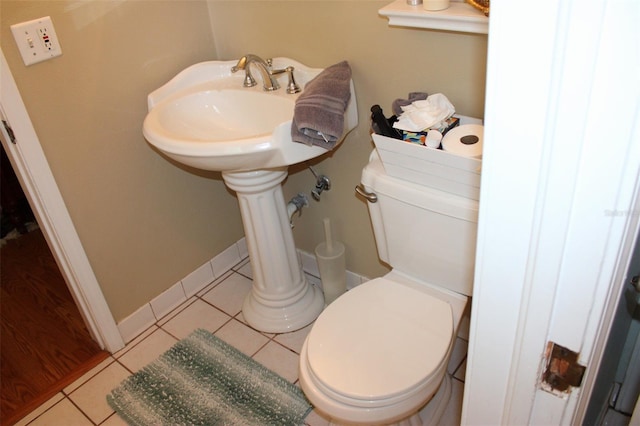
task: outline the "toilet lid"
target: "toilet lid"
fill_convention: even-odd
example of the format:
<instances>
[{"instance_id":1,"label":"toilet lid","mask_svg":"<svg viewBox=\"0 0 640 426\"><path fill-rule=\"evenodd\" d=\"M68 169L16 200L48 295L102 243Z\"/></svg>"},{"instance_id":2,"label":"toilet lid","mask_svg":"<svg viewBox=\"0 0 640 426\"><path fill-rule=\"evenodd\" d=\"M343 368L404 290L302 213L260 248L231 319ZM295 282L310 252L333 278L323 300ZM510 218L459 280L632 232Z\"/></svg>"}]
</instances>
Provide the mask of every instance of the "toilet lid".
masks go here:
<instances>
[{"instance_id":1,"label":"toilet lid","mask_svg":"<svg viewBox=\"0 0 640 426\"><path fill-rule=\"evenodd\" d=\"M354 288L329 305L316 321L307 339L307 358L309 366L316 378L333 391L350 398L372 401L391 398L407 391L425 381L444 361L451 343L453 334L453 314L449 304L422 291L384 278L379 278Z\"/></svg>"}]
</instances>

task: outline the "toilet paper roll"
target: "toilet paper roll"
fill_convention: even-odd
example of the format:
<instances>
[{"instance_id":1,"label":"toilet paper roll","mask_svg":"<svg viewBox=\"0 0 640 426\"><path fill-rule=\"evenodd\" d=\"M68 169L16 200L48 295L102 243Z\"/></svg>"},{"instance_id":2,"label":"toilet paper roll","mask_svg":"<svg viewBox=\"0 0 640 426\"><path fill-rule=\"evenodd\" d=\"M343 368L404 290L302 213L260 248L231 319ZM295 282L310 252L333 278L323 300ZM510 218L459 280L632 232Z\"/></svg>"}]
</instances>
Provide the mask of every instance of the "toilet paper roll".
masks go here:
<instances>
[{"instance_id":1,"label":"toilet paper roll","mask_svg":"<svg viewBox=\"0 0 640 426\"><path fill-rule=\"evenodd\" d=\"M461 125L447 132L442 141L442 149L445 151L462 156L474 158L482 158L483 142L483 126L476 124L468 124L464 125Z\"/></svg>"}]
</instances>

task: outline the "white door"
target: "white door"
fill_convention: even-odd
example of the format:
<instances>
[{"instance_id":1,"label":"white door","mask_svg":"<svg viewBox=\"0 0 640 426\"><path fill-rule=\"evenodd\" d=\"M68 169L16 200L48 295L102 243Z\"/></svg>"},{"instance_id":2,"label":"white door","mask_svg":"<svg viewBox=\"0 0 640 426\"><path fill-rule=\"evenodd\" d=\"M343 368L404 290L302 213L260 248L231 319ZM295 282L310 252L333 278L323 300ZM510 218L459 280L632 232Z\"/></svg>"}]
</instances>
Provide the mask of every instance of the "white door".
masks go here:
<instances>
[{"instance_id":1,"label":"white door","mask_svg":"<svg viewBox=\"0 0 640 426\"><path fill-rule=\"evenodd\" d=\"M640 3L635 0L542 0L534 2L499 0L491 2L483 164L476 271L472 307L471 331L462 423L487 425L510 424L580 424L596 374L640 220L640 44ZM580 354L577 362L587 366L581 387L554 393L544 390L540 378L545 365L545 350L552 341Z\"/></svg>"},{"instance_id":2,"label":"white door","mask_svg":"<svg viewBox=\"0 0 640 426\"><path fill-rule=\"evenodd\" d=\"M49 167L4 56L0 49L0 117L12 130L17 142L13 143L5 125L0 125L1 139L4 147L39 223L79 309L94 340L104 349L112 353L122 348L124 343L88 260Z\"/></svg>"}]
</instances>

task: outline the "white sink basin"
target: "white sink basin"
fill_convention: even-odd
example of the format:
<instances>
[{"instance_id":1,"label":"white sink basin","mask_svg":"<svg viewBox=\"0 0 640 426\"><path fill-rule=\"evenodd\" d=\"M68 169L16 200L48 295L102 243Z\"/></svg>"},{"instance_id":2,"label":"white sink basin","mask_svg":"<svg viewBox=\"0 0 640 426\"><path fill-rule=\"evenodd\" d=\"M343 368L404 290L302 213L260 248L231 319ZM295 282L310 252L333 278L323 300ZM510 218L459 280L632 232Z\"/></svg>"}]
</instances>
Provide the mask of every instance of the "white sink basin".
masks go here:
<instances>
[{"instance_id":1,"label":"white sink basin","mask_svg":"<svg viewBox=\"0 0 640 426\"><path fill-rule=\"evenodd\" d=\"M149 142L167 156L179 162L196 168L221 172L226 185L237 193L253 275L252 289L243 303L243 315L248 324L261 331L275 333L297 330L313 322L325 306L321 290L307 281L299 263L281 185L287 175L287 166L314 158L327 152L324 148L310 146L292 141L291 130L295 101L299 95L288 94L285 88L288 82L286 73L279 76L281 89L269 92L264 91L260 80L256 87L243 88L244 72L230 73L237 61L217 62L200 63L189 67L148 96L149 112L144 122L143 133ZM274 58L272 67L279 70L293 65L296 82L304 89L305 84L321 72L287 58ZM352 96L345 115L345 134L357 125L357 112L353 83L351 83ZM252 74L259 79L258 71Z\"/></svg>"},{"instance_id":2,"label":"white sink basin","mask_svg":"<svg viewBox=\"0 0 640 426\"><path fill-rule=\"evenodd\" d=\"M231 68L238 61L210 61L188 67L163 86L148 95L149 112L143 124L143 133L149 143L171 158L181 163L201 169L227 172L269 169L286 166L311 159L327 152L324 148L306 146L291 140L290 130L295 101L299 94L286 94L287 76L285 72L278 77L282 87L274 92L263 91L259 73L254 70L253 74L258 80L258 85L250 88L243 87L244 71L231 74ZM296 81L304 89L304 85L322 70L309 68L293 60L285 58L274 58L272 68L277 69L293 66ZM345 134L357 125L357 109L352 85L352 97L345 116Z\"/></svg>"}]
</instances>

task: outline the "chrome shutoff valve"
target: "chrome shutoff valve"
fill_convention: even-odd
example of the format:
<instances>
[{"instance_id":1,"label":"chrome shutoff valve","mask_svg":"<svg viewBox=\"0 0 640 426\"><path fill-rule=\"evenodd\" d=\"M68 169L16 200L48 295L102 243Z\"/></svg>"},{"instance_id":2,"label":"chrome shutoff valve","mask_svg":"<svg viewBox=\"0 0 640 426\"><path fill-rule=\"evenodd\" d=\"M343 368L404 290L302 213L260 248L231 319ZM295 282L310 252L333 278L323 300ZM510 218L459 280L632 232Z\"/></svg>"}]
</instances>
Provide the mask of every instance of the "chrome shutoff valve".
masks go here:
<instances>
[{"instance_id":1,"label":"chrome shutoff valve","mask_svg":"<svg viewBox=\"0 0 640 426\"><path fill-rule=\"evenodd\" d=\"M331 186L330 180L326 175L321 175L317 177L316 187L310 192L315 200L318 201L320 200L321 193L326 190L330 190Z\"/></svg>"}]
</instances>

